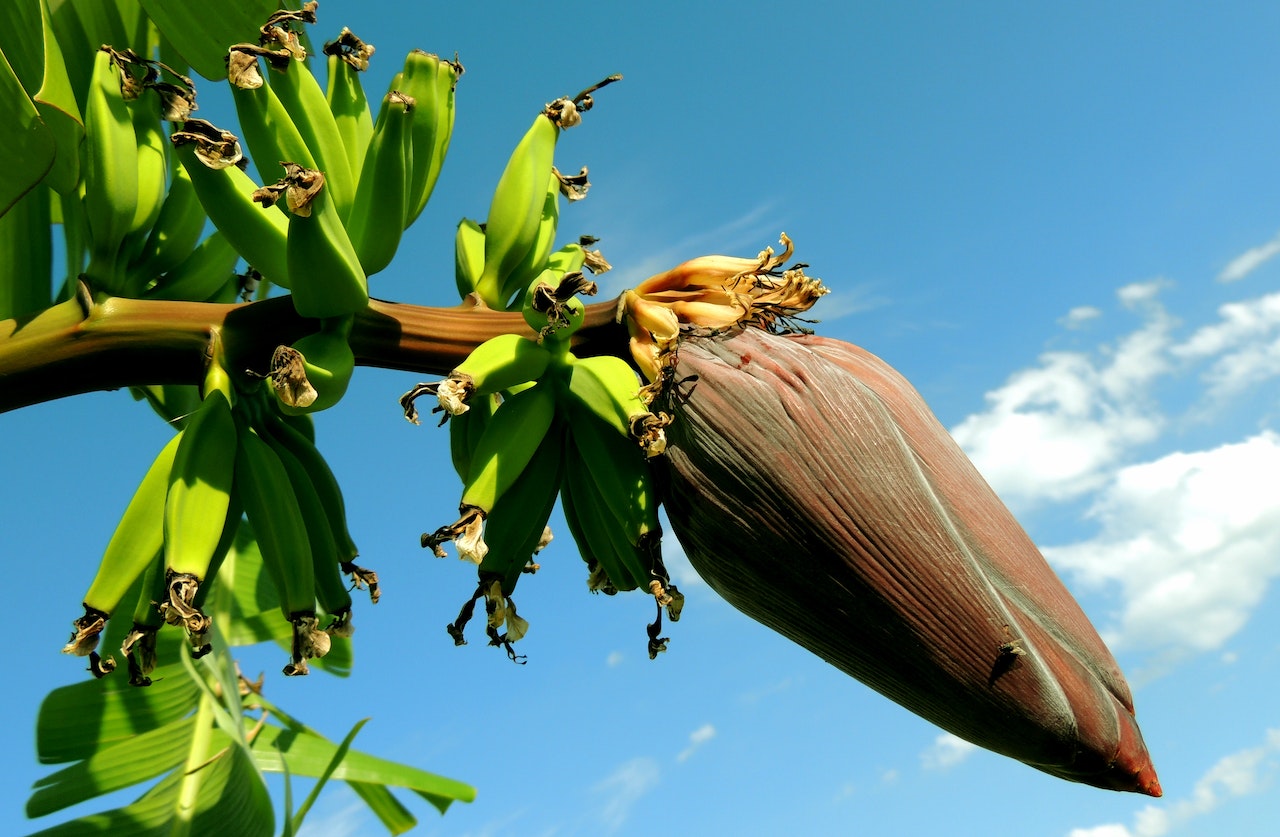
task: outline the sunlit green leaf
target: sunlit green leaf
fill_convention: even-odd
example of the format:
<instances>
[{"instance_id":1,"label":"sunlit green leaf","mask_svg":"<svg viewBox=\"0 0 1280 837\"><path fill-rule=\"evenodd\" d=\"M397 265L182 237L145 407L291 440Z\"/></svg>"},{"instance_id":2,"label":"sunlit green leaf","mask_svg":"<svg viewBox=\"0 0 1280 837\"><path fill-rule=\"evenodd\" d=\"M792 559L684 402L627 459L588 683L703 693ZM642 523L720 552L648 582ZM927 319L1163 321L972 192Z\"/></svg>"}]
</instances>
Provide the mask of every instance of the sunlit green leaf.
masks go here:
<instances>
[{"instance_id":1,"label":"sunlit green leaf","mask_svg":"<svg viewBox=\"0 0 1280 837\"><path fill-rule=\"evenodd\" d=\"M132 687L120 673L97 680L88 680L54 690L43 700L37 720L37 753L41 763L60 763L86 758L105 747L170 723L189 714L195 706L199 691L197 685L187 677L179 663L158 667L152 674L153 684L146 688Z\"/></svg>"},{"instance_id":2,"label":"sunlit green leaf","mask_svg":"<svg viewBox=\"0 0 1280 837\"><path fill-rule=\"evenodd\" d=\"M402 787L417 792L443 812L454 801L474 801L476 789L461 782L350 749L330 776L334 779ZM323 774L338 748L336 744L314 733L287 729L267 724L253 742L254 759L260 769L270 772L283 772L285 759L292 774L317 777Z\"/></svg>"},{"instance_id":3,"label":"sunlit green leaf","mask_svg":"<svg viewBox=\"0 0 1280 837\"><path fill-rule=\"evenodd\" d=\"M42 310L50 305L52 294L52 243L50 219L50 194L47 188L38 185L20 199L4 214L0 216L0 320L17 317Z\"/></svg>"},{"instance_id":4,"label":"sunlit green leaf","mask_svg":"<svg viewBox=\"0 0 1280 837\"><path fill-rule=\"evenodd\" d=\"M16 201L39 183L53 165L55 147L52 132L39 116L35 105L23 87L4 54L0 52L0 148L5 149L6 163L4 177L0 177L0 213L7 212Z\"/></svg>"},{"instance_id":5,"label":"sunlit green leaf","mask_svg":"<svg viewBox=\"0 0 1280 837\"><path fill-rule=\"evenodd\" d=\"M352 743L360 730L369 719L365 718L357 722L344 738L335 750L326 768L321 774L303 803L292 816L288 825L291 832L296 833L333 773L342 762L349 751Z\"/></svg>"},{"instance_id":6,"label":"sunlit green leaf","mask_svg":"<svg viewBox=\"0 0 1280 837\"><path fill-rule=\"evenodd\" d=\"M29 817L43 816L100 795L152 779L185 762L195 721L194 715L105 748L87 759L42 778L35 785L36 790L27 801L26 812Z\"/></svg>"},{"instance_id":7,"label":"sunlit green leaf","mask_svg":"<svg viewBox=\"0 0 1280 837\"><path fill-rule=\"evenodd\" d=\"M274 814L266 787L254 766L241 749L230 745L225 736L215 730L212 743L218 755L199 768L202 784L195 798L195 810L189 833L192 837L254 837L270 835L274 829ZM38 832L34 837L82 837L86 835L108 835L112 837L159 837L173 833L172 827L179 810L183 767L178 767L129 806L88 816Z\"/></svg>"}]
</instances>

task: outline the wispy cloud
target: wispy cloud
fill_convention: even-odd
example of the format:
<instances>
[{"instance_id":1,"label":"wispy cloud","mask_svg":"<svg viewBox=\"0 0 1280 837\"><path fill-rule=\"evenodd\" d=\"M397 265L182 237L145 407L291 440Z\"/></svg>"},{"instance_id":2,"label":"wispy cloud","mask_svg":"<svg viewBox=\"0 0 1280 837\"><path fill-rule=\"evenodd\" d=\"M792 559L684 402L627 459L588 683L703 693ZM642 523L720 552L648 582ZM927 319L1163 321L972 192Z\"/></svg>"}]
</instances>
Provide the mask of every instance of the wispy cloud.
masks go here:
<instances>
[{"instance_id":1,"label":"wispy cloud","mask_svg":"<svg viewBox=\"0 0 1280 837\"><path fill-rule=\"evenodd\" d=\"M1058 322L1065 328L1074 330L1082 328L1089 322L1101 316L1103 311L1093 306L1078 306L1069 310Z\"/></svg>"},{"instance_id":2,"label":"wispy cloud","mask_svg":"<svg viewBox=\"0 0 1280 837\"><path fill-rule=\"evenodd\" d=\"M1266 431L1244 440L1205 451L1169 454L1154 461L1122 468L1099 496L1088 515L1102 524L1098 536L1077 543L1043 550L1049 561L1082 583L1096 587L1119 585L1123 601L1118 623L1104 632L1113 648L1160 650L1168 663L1188 654L1219 648L1240 629L1265 595L1269 582L1280 574L1280 509L1273 496L1257 490L1257 475L1280 472L1280 434Z\"/></svg>"},{"instance_id":3,"label":"wispy cloud","mask_svg":"<svg viewBox=\"0 0 1280 837\"><path fill-rule=\"evenodd\" d=\"M1219 274L1217 278L1218 282L1233 282L1244 278L1268 261L1280 253L1280 233L1274 238L1259 246L1251 248L1230 261Z\"/></svg>"},{"instance_id":4,"label":"wispy cloud","mask_svg":"<svg viewBox=\"0 0 1280 837\"><path fill-rule=\"evenodd\" d=\"M694 754L701 747L715 737L716 733L716 729L713 725L708 723L701 726L692 732L689 737L689 745L677 755L677 762L684 762Z\"/></svg>"},{"instance_id":5,"label":"wispy cloud","mask_svg":"<svg viewBox=\"0 0 1280 837\"><path fill-rule=\"evenodd\" d=\"M937 736L932 745L921 754L921 764L924 769L937 771L949 769L959 764L979 748L975 745L950 733L944 733Z\"/></svg>"},{"instance_id":6,"label":"wispy cloud","mask_svg":"<svg viewBox=\"0 0 1280 837\"><path fill-rule=\"evenodd\" d=\"M611 774L593 787L594 794L603 800L598 810L599 820L608 832L616 832L626 823L636 803L660 783L660 768L655 760L645 757L638 757L622 764Z\"/></svg>"},{"instance_id":7,"label":"wispy cloud","mask_svg":"<svg viewBox=\"0 0 1280 837\"><path fill-rule=\"evenodd\" d=\"M1225 756L1212 766L1197 782L1188 797L1158 805L1148 805L1136 813L1132 827L1116 823L1073 829L1067 837L1162 837L1193 819L1208 815L1232 798L1254 794L1268 787L1275 777L1276 765L1273 757L1280 752L1280 728L1267 730L1261 745Z\"/></svg>"},{"instance_id":8,"label":"wispy cloud","mask_svg":"<svg viewBox=\"0 0 1280 837\"><path fill-rule=\"evenodd\" d=\"M1123 304L1141 314L1144 323L1113 346L1103 346L1096 352L1050 352L1042 356L1036 367L1015 372L1001 388L987 394L988 410L967 418L951 431L992 486L1012 504L1070 500L1102 487L1126 451L1157 438L1163 422L1150 407L1149 385L1171 367L1167 353L1175 320L1155 300L1162 282L1128 285L1116 292Z\"/></svg>"}]
</instances>

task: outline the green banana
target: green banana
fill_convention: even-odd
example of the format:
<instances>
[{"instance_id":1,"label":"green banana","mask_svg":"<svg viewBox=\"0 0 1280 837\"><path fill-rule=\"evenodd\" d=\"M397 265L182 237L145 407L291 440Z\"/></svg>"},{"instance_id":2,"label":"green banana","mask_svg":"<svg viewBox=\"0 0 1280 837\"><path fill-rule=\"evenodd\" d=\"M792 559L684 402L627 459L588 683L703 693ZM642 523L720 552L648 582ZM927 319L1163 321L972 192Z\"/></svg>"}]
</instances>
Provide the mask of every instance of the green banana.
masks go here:
<instances>
[{"instance_id":1,"label":"green banana","mask_svg":"<svg viewBox=\"0 0 1280 837\"><path fill-rule=\"evenodd\" d=\"M342 578L340 565L345 561L342 550L328 516L328 512L308 471L298 458L266 426L272 419L264 417L254 423L258 437L270 446L284 467L293 490L303 519L313 564L314 594L323 610L334 619L332 627L349 636L352 601L350 592Z\"/></svg>"},{"instance_id":2,"label":"green banana","mask_svg":"<svg viewBox=\"0 0 1280 837\"><path fill-rule=\"evenodd\" d=\"M199 242L208 219L189 175L183 166L177 164L172 170L169 186L156 220L139 252L129 264L127 278L132 285L142 287L155 278L173 269L190 255Z\"/></svg>"},{"instance_id":3,"label":"green banana","mask_svg":"<svg viewBox=\"0 0 1280 837\"><path fill-rule=\"evenodd\" d=\"M487 423L474 451L459 510L460 520L422 537L422 545L443 558L442 542L454 539L461 557L479 564L488 550L483 538L483 522L496 502L525 469L551 426L556 414L555 388L548 385L534 385L504 400Z\"/></svg>"},{"instance_id":4,"label":"green banana","mask_svg":"<svg viewBox=\"0 0 1280 837\"><path fill-rule=\"evenodd\" d=\"M272 359L272 367L269 377L281 411L286 414L317 412L336 404L345 392L354 370L354 355L348 340L354 317L346 316L322 321L320 330L301 338L290 347L277 347Z\"/></svg>"},{"instance_id":5,"label":"green banana","mask_svg":"<svg viewBox=\"0 0 1280 837\"><path fill-rule=\"evenodd\" d=\"M121 248L120 265L125 267L136 259L142 251L162 209L167 189L168 164L166 154L168 142L160 117L159 95L153 87L143 86L134 100L128 103L137 139L137 196L134 216ZM140 286L125 284L126 295L136 296Z\"/></svg>"},{"instance_id":6,"label":"green banana","mask_svg":"<svg viewBox=\"0 0 1280 837\"><path fill-rule=\"evenodd\" d=\"M271 283L289 288L289 276L287 256L288 218L282 213L269 209L254 201L258 186L238 165L227 165L213 169L199 158L198 152L203 134L192 133L190 129L196 120L189 120L182 131L173 137L179 159L190 178L201 205L214 225L249 264ZM208 129L217 131L211 124L204 122Z\"/></svg>"},{"instance_id":7,"label":"green banana","mask_svg":"<svg viewBox=\"0 0 1280 837\"><path fill-rule=\"evenodd\" d=\"M503 334L490 339L477 346L459 366L455 368L445 380L434 386L441 407L452 416L466 412L470 398L498 392L542 378L551 360L551 355L545 347L534 340L517 334Z\"/></svg>"},{"instance_id":8,"label":"green banana","mask_svg":"<svg viewBox=\"0 0 1280 837\"><path fill-rule=\"evenodd\" d=\"M349 574L352 586L362 589L368 586L372 604L379 602L380 590L377 573L353 563L360 552L350 533L345 503L338 480L311 437L296 429L290 417L281 415L270 409L263 409L264 420L261 424L263 430L272 436L276 445L288 450L303 467L322 504L325 516L337 545L338 559L342 572ZM318 593L322 583L317 580Z\"/></svg>"},{"instance_id":9,"label":"green banana","mask_svg":"<svg viewBox=\"0 0 1280 837\"><path fill-rule=\"evenodd\" d=\"M548 259L552 252L557 231L560 211L560 177L553 169L547 187L536 236L528 251L519 263L515 265L503 281L501 294L506 301L505 310L517 309L525 302L525 295L533 281L538 278L547 265Z\"/></svg>"},{"instance_id":10,"label":"green banana","mask_svg":"<svg viewBox=\"0 0 1280 837\"><path fill-rule=\"evenodd\" d=\"M355 38L345 26L338 40L325 46L328 64L326 99L342 139L350 171L354 174L361 171L366 150L373 131L372 115L361 81L361 65L368 67L368 56L362 53L373 50L359 41L359 48L346 45L347 39ZM349 60L346 55L357 56Z\"/></svg>"},{"instance_id":11,"label":"green banana","mask_svg":"<svg viewBox=\"0 0 1280 837\"><path fill-rule=\"evenodd\" d=\"M322 319L352 315L368 306L368 295L366 277L351 241L320 174L313 171L294 176L319 178L322 184L306 206L291 207L286 247L289 275L289 284L295 309L303 317Z\"/></svg>"},{"instance_id":12,"label":"green banana","mask_svg":"<svg viewBox=\"0 0 1280 837\"><path fill-rule=\"evenodd\" d=\"M193 648L202 649L206 646L205 637L211 625L209 618L196 606L195 599L200 587L211 581L209 570L216 557L232 506L231 497L234 473L232 455L237 445L238 432L232 411L229 381L220 370L210 370L203 401L184 429L170 473L164 509L164 545L167 593L160 610L167 623L185 626Z\"/></svg>"},{"instance_id":13,"label":"green banana","mask_svg":"<svg viewBox=\"0 0 1280 837\"><path fill-rule=\"evenodd\" d=\"M172 300L207 301L222 291L228 284L236 281L235 267L240 258L238 252L220 231L215 230L189 254L185 260L163 275L155 278L153 284L140 295L145 298Z\"/></svg>"},{"instance_id":14,"label":"green banana","mask_svg":"<svg viewBox=\"0 0 1280 837\"><path fill-rule=\"evenodd\" d=\"M399 245L404 228L413 148L410 144L412 126L419 113L412 98L394 89L384 97L368 150L364 159L347 227L348 234L366 276L375 274L389 265Z\"/></svg>"},{"instance_id":15,"label":"green banana","mask_svg":"<svg viewBox=\"0 0 1280 837\"><path fill-rule=\"evenodd\" d=\"M463 72L462 64L414 49L406 58L398 89L418 101L418 111L412 124L411 153L407 156L411 165L403 227L407 228L418 218L428 201L440 174L451 138L455 117L455 87Z\"/></svg>"},{"instance_id":16,"label":"green banana","mask_svg":"<svg viewBox=\"0 0 1280 837\"><path fill-rule=\"evenodd\" d=\"M272 71L268 73L268 84L289 116L315 163L312 167L324 171L326 186L341 218L346 219L351 211L356 189L356 171L351 169L341 134L324 92L304 60L291 59L278 66L272 63ZM295 157L281 157L281 160L303 162Z\"/></svg>"},{"instance_id":17,"label":"green banana","mask_svg":"<svg viewBox=\"0 0 1280 837\"><path fill-rule=\"evenodd\" d=\"M491 576L502 579L502 593L508 597L512 594L521 575L527 570L531 557L545 545L548 520L554 507L560 487L565 455L565 428L557 422L546 433L528 464L511 486L497 501L485 521L485 540L489 548L479 567L480 578Z\"/></svg>"},{"instance_id":18,"label":"green banana","mask_svg":"<svg viewBox=\"0 0 1280 837\"><path fill-rule=\"evenodd\" d=\"M546 112L540 112L511 155L495 189L486 223L484 270L477 284L477 292L490 308L503 311L507 300L503 296L504 283L511 272L524 258L536 240L545 200L547 180L551 173L555 148L560 129Z\"/></svg>"},{"instance_id":19,"label":"green banana","mask_svg":"<svg viewBox=\"0 0 1280 837\"><path fill-rule=\"evenodd\" d=\"M633 578L627 562L618 551L618 542L613 534L617 524L613 516L598 501L598 488L571 444L568 449L574 454L571 461L565 464L561 490L562 509L571 534L589 569L588 587L593 592L603 592L609 595L634 589L638 586L638 580Z\"/></svg>"},{"instance_id":20,"label":"green banana","mask_svg":"<svg viewBox=\"0 0 1280 837\"><path fill-rule=\"evenodd\" d=\"M619 357L610 355L583 358L572 358L569 380L571 399L623 437L639 436L638 427L646 425L646 417L653 417L640 393L641 383L633 368ZM655 433L653 438L636 438L632 440L650 456L661 454L665 448L665 434Z\"/></svg>"},{"instance_id":21,"label":"green banana","mask_svg":"<svg viewBox=\"0 0 1280 837\"><path fill-rule=\"evenodd\" d=\"M134 221L138 206L138 144L131 112L121 92L122 76L128 72L116 61L114 51L105 46L96 53L85 108L85 152L83 179L83 197L90 236L90 261L88 272L92 278L113 289L117 281L119 251Z\"/></svg>"},{"instance_id":22,"label":"green banana","mask_svg":"<svg viewBox=\"0 0 1280 837\"><path fill-rule=\"evenodd\" d=\"M232 80L230 86L243 137L260 177L266 182L280 175L279 166L285 162L292 162L309 169L318 169L317 163L301 132L275 90L268 84L264 83L259 69L255 86L241 86L248 82L244 79ZM291 61L286 51L284 61Z\"/></svg>"},{"instance_id":23,"label":"green banana","mask_svg":"<svg viewBox=\"0 0 1280 837\"><path fill-rule=\"evenodd\" d=\"M485 428L492 417L501 399L497 393L481 396L474 396L468 401L470 409L465 412L452 416L448 419L450 442L451 461L460 479L465 480L469 472L472 457Z\"/></svg>"},{"instance_id":24,"label":"green banana","mask_svg":"<svg viewBox=\"0 0 1280 837\"><path fill-rule=\"evenodd\" d=\"M478 283L484 269L485 231L484 227L471 219L463 218L458 225L455 240L455 279L460 297L465 299L469 295L476 292Z\"/></svg>"},{"instance_id":25,"label":"green banana","mask_svg":"<svg viewBox=\"0 0 1280 837\"><path fill-rule=\"evenodd\" d=\"M94 650L106 620L116 612L121 600L155 556L160 554L164 541L164 511L174 459L183 435L181 430L169 440L152 462L126 508L106 547L96 575L82 599L86 614L75 622L75 632L62 652L83 656Z\"/></svg>"},{"instance_id":26,"label":"green banana","mask_svg":"<svg viewBox=\"0 0 1280 837\"><path fill-rule=\"evenodd\" d=\"M239 435L235 458L235 487L257 539L264 563L279 595L282 611L293 626L293 641L289 663L283 669L288 676L309 674L306 659L322 656L329 648L329 637L318 629L315 608L315 573L310 541L300 504L285 466L275 451L252 428L245 426Z\"/></svg>"}]
</instances>

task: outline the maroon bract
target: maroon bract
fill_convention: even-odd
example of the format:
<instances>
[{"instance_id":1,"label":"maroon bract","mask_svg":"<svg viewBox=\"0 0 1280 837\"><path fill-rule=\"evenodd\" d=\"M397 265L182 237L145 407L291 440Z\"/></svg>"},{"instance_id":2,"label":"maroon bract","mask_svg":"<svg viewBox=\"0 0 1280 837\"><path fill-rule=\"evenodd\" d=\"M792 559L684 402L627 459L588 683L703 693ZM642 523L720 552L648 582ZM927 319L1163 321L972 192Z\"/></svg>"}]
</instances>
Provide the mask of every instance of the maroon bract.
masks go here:
<instances>
[{"instance_id":1,"label":"maroon bract","mask_svg":"<svg viewBox=\"0 0 1280 837\"><path fill-rule=\"evenodd\" d=\"M871 354L848 344L813 336L777 335L750 328L730 335L682 338L663 392L664 408L674 415L662 464L665 501L672 527L698 573L735 607L928 720L967 740L1062 778L1104 788L1162 794L1133 712L1131 693L1117 665L1089 621L1020 526L906 380Z\"/></svg>"}]
</instances>

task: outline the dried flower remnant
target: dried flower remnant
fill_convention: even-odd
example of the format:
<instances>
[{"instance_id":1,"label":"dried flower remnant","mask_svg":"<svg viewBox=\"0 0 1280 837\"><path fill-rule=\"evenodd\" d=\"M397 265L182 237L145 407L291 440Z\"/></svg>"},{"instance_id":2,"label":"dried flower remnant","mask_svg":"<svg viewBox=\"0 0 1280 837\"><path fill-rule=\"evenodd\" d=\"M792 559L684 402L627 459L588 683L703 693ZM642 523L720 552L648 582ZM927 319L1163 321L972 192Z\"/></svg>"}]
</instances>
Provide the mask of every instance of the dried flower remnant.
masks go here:
<instances>
[{"instance_id":1,"label":"dried flower remnant","mask_svg":"<svg viewBox=\"0 0 1280 837\"><path fill-rule=\"evenodd\" d=\"M1134 717L1131 696L1118 667L1082 612L1024 533L908 383L881 361L847 344L804 335L781 336L750 328L737 332L682 339L671 366L673 380L697 375L696 386L665 398L674 417L662 469L668 517L694 568L736 608L792 639L876 690L960 737L1059 777L1101 787L1160 795L1160 787ZM723 536L728 530L743 533L732 543Z\"/></svg>"},{"instance_id":2,"label":"dried flower remnant","mask_svg":"<svg viewBox=\"0 0 1280 837\"><path fill-rule=\"evenodd\" d=\"M242 149L237 136L231 132L220 129L203 119L188 119L183 124L183 130L172 133L170 140L175 147L187 144L194 144L194 154L208 169L219 170L234 165L245 166Z\"/></svg>"},{"instance_id":3,"label":"dried flower remnant","mask_svg":"<svg viewBox=\"0 0 1280 837\"><path fill-rule=\"evenodd\" d=\"M349 28L343 27L338 38L325 44L323 50L324 55L335 55L354 69L358 71L366 71L369 66L369 60L376 50L374 46L366 43L352 33Z\"/></svg>"}]
</instances>

